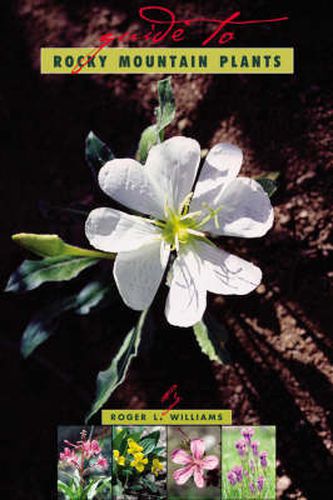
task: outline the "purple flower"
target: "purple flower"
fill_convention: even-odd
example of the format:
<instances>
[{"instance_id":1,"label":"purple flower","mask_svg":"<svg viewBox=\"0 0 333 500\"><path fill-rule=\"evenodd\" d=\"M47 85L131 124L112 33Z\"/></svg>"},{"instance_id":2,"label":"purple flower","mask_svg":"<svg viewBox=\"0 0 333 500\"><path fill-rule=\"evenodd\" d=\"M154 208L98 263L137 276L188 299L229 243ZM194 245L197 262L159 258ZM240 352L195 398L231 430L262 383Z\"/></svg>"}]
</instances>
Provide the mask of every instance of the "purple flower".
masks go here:
<instances>
[{"instance_id":1,"label":"purple flower","mask_svg":"<svg viewBox=\"0 0 333 500\"><path fill-rule=\"evenodd\" d=\"M236 442L235 446L237 450L239 455L242 457L243 457L246 455L247 451L247 445L245 440L243 439L241 439Z\"/></svg>"},{"instance_id":2,"label":"purple flower","mask_svg":"<svg viewBox=\"0 0 333 500\"><path fill-rule=\"evenodd\" d=\"M248 444L250 444L252 436L254 435L255 431L254 429L250 427L246 427L241 430L241 433L244 438Z\"/></svg>"},{"instance_id":3,"label":"purple flower","mask_svg":"<svg viewBox=\"0 0 333 500\"><path fill-rule=\"evenodd\" d=\"M263 476L259 476L257 480L257 484L259 492L260 491L262 491L264 484L265 478Z\"/></svg>"},{"instance_id":4,"label":"purple flower","mask_svg":"<svg viewBox=\"0 0 333 500\"><path fill-rule=\"evenodd\" d=\"M254 461L251 459L250 462L250 468L252 473L256 472L255 471Z\"/></svg>"},{"instance_id":5,"label":"purple flower","mask_svg":"<svg viewBox=\"0 0 333 500\"><path fill-rule=\"evenodd\" d=\"M232 471L229 471L227 474L227 478L229 482L231 485L235 485L237 482L237 478L236 474Z\"/></svg>"},{"instance_id":6,"label":"purple flower","mask_svg":"<svg viewBox=\"0 0 333 500\"><path fill-rule=\"evenodd\" d=\"M262 451L261 453L260 451L259 457L261 465L263 468L267 467L268 463L267 465L267 460L268 452L266 451Z\"/></svg>"},{"instance_id":7,"label":"purple flower","mask_svg":"<svg viewBox=\"0 0 333 500\"><path fill-rule=\"evenodd\" d=\"M249 484L249 488L252 494L253 493L254 495L255 491L255 486L252 482Z\"/></svg>"},{"instance_id":8,"label":"purple flower","mask_svg":"<svg viewBox=\"0 0 333 500\"><path fill-rule=\"evenodd\" d=\"M232 471L236 476L238 482L241 482L243 478L243 467L238 465L234 465L236 466L233 466Z\"/></svg>"},{"instance_id":9,"label":"purple flower","mask_svg":"<svg viewBox=\"0 0 333 500\"><path fill-rule=\"evenodd\" d=\"M259 454L259 448L260 442L258 441L252 441L251 444L252 451L255 456L258 456Z\"/></svg>"}]
</instances>

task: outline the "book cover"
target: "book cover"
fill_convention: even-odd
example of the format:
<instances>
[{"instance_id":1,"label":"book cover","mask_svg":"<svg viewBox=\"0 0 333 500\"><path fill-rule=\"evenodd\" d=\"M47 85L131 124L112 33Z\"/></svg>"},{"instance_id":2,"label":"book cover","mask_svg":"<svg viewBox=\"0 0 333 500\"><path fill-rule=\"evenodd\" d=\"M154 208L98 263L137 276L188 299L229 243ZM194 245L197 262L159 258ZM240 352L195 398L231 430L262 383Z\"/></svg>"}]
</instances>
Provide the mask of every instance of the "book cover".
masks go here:
<instances>
[{"instance_id":1,"label":"book cover","mask_svg":"<svg viewBox=\"0 0 333 500\"><path fill-rule=\"evenodd\" d=\"M328 499L331 491L332 450L331 402L332 398L332 133L332 56L329 21L318 4L298 6L285 1L204 1L19 0L3 2L1 98L2 147L2 268L1 321L2 413L7 417L3 429L1 498L8 499L232 499Z\"/></svg>"}]
</instances>

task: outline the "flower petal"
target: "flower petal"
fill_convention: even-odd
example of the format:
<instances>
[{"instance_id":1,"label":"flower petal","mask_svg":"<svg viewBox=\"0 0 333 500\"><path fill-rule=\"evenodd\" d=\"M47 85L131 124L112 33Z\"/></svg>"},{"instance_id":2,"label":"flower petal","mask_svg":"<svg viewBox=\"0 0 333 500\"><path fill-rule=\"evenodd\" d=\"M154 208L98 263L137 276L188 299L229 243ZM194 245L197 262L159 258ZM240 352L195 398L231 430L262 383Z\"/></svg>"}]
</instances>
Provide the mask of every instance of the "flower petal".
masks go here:
<instances>
[{"instance_id":1,"label":"flower petal","mask_svg":"<svg viewBox=\"0 0 333 500\"><path fill-rule=\"evenodd\" d=\"M171 454L171 459L174 463L182 465L186 465L192 463L192 458L185 450L181 449L175 449Z\"/></svg>"},{"instance_id":2,"label":"flower petal","mask_svg":"<svg viewBox=\"0 0 333 500\"><path fill-rule=\"evenodd\" d=\"M115 262L113 271L115 280L121 296L127 306L135 310L143 310L150 306L154 298L162 279L168 259L169 253L169 248L164 248L160 241L156 241L129 252L122 252L117 255Z\"/></svg>"},{"instance_id":3,"label":"flower petal","mask_svg":"<svg viewBox=\"0 0 333 500\"><path fill-rule=\"evenodd\" d=\"M243 259L214 246L201 242L196 244L196 250L201 260L202 272L204 279L206 289L213 293L227 295L231 294L240 295L248 294L252 291L260 284L262 277L262 271L256 266Z\"/></svg>"},{"instance_id":4,"label":"flower petal","mask_svg":"<svg viewBox=\"0 0 333 500\"><path fill-rule=\"evenodd\" d=\"M193 439L195 440L191 440L191 451L193 456L195 460L201 460L204 454L205 450L205 445L203 440L201 439Z\"/></svg>"},{"instance_id":5,"label":"flower petal","mask_svg":"<svg viewBox=\"0 0 333 500\"><path fill-rule=\"evenodd\" d=\"M237 146L226 143L221 143L214 146L209 152L204 163L195 188L193 199L191 205L191 211L202 209L202 205L215 206L215 200L220 196L221 192L226 184L237 177L240 170L243 158L242 151Z\"/></svg>"},{"instance_id":6,"label":"flower petal","mask_svg":"<svg viewBox=\"0 0 333 500\"><path fill-rule=\"evenodd\" d=\"M168 322L173 325L183 327L188 327L193 325L199 321L202 317L206 307L206 290L200 286L201 280L201 261L192 249L189 248L182 251L174 261L171 272L170 289L167 300L165 312Z\"/></svg>"},{"instance_id":7,"label":"flower petal","mask_svg":"<svg viewBox=\"0 0 333 500\"><path fill-rule=\"evenodd\" d=\"M205 482L202 469L200 466L196 465L194 471L194 481L196 485L198 488L202 488L205 486Z\"/></svg>"},{"instance_id":8,"label":"flower petal","mask_svg":"<svg viewBox=\"0 0 333 500\"><path fill-rule=\"evenodd\" d=\"M158 218L162 218L164 213L164 198L159 188L152 184L145 166L132 159L115 159L106 163L99 172L98 178L101 189L109 196L116 201L129 208L142 213L152 215Z\"/></svg>"},{"instance_id":9,"label":"flower petal","mask_svg":"<svg viewBox=\"0 0 333 500\"><path fill-rule=\"evenodd\" d=\"M227 184L219 197L215 199L213 208L222 207L218 214L219 228L216 227L212 218L205 227L206 230L218 235L234 236L247 238L260 237L264 235L273 226L274 214L270 199L260 184L252 179L243 177L239 177Z\"/></svg>"},{"instance_id":10,"label":"flower petal","mask_svg":"<svg viewBox=\"0 0 333 500\"><path fill-rule=\"evenodd\" d=\"M219 458L213 455L210 455L205 457L202 460L202 468L208 470L212 470L218 467L219 463Z\"/></svg>"},{"instance_id":11,"label":"flower petal","mask_svg":"<svg viewBox=\"0 0 333 500\"><path fill-rule=\"evenodd\" d=\"M152 183L159 188L163 201L163 209L166 202L170 209L177 210L186 197L192 190L193 185L198 169L200 161L200 147L197 141L186 137L179 136L175 136L158 145L152 147L148 155L145 169L146 168Z\"/></svg>"},{"instance_id":12,"label":"flower petal","mask_svg":"<svg viewBox=\"0 0 333 500\"><path fill-rule=\"evenodd\" d=\"M108 252L113 252L128 251L139 248L144 245L153 241L157 241L159 237L160 231L147 220L136 216L129 215L120 211L108 208L98 208L89 213L85 226L85 233L91 245L100 250Z\"/></svg>"},{"instance_id":13,"label":"flower petal","mask_svg":"<svg viewBox=\"0 0 333 500\"><path fill-rule=\"evenodd\" d=\"M187 466L176 470L173 474L173 478L178 485L182 485L186 483L191 476L193 475L195 466L191 465L187 465Z\"/></svg>"}]
</instances>

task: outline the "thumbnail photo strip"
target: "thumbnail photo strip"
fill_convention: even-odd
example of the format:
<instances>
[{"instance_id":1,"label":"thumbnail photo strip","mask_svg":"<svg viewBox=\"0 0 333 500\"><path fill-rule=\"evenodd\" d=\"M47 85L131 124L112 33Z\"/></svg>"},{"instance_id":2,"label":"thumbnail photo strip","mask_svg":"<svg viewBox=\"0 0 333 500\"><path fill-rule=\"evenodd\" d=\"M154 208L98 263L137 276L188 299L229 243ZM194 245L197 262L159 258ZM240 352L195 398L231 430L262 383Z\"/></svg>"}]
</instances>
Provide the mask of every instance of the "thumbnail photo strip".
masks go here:
<instances>
[{"instance_id":1,"label":"thumbnail photo strip","mask_svg":"<svg viewBox=\"0 0 333 500\"><path fill-rule=\"evenodd\" d=\"M120 500L207 499L275 500L276 496L275 490L276 480L276 428L272 426L188 426L127 426L59 426L57 435L58 453L58 483L57 488L59 500L102 500L111 499Z\"/></svg>"}]
</instances>

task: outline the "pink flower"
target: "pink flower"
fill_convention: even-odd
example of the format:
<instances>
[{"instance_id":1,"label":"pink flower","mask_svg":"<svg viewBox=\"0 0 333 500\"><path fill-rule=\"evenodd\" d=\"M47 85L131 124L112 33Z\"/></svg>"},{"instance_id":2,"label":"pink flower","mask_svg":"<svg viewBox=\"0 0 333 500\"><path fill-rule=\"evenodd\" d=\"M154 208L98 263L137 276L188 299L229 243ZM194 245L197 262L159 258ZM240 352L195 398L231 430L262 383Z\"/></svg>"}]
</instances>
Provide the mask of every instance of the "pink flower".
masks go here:
<instances>
[{"instance_id":1,"label":"pink flower","mask_svg":"<svg viewBox=\"0 0 333 500\"><path fill-rule=\"evenodd\" d=\"M191 449L191 455L182 449L175 449L171 455L172 462L185 466L173 472L173 478L178 485L184 485L193 475L195 484L199 488L203 488L205 485L204 474L204 470L212 470L218 467L219 461L217 457L213 455L205 456L205 447L203 439L195 439L191 441L190 447Z\"/></svg>"},{"instance_id":2,"label":"pink flower","mask_svg":"<svg viewBox=\"0 0 333 500\"><path fill-rule=\"evenodd\" d=\"M100 456L97 461L96 464L97 467L104 469L108 467L108 462L106 458L101 455Z\"/></svg>"},{"instance_id":3,"label":"pink flower","mask_svg":"<svg viewBox=\"0 0 333 500\"><path fill-rule=\"evenodd\" d=\"M90 449L94 455L101 453L101 448L97 440L92 440L91 442Z\"/></svg>"},{"instance_id":4,"label":"pink flower","mask_svg":"<svg viewBox=\"0 0 333 500\"><path fill-rule=\"evenodd\" d=\"M95 455L95 456L101 453L101 449L97 441L95 440L89 441L91 440L86 440L88 441L83 441L81 445L82 449L85 453L87 457L88 458L89 458Z\"/></svg>"},{"instance_id":5,"label":"pink flower","mask_svg":"<svg viewBox=\"0 0 333 500\"><path fill-rule=\"evenodd\" d=\"M79 467L79 458L76 454L74 450L71 450L67 447L65 447L63 452L60 453L60 461L65 461L71 465L76 466L74 467Z\"/></svg>"},{"instance_id":6,"label":"pink flower","mask_svg":"<svg viewBox=\"0 0 333 500\"><path fill-rule=\"evenodd\" d=\"M72 451L67 447L65 447L63 452L60 453L60 460L63 461L64 461L71 457L72 453Z\"/></svg>"}]
</instances>

